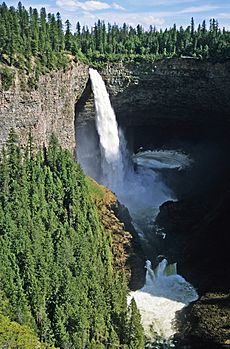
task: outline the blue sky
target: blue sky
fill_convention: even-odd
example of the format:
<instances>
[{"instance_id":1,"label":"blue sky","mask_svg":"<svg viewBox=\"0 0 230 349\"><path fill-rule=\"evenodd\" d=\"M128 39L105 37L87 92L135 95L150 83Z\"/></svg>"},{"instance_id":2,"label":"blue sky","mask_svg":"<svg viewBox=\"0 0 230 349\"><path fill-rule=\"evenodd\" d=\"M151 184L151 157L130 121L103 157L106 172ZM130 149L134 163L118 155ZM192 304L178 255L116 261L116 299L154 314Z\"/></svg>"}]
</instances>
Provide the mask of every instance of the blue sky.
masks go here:
<instances>
[{"instance_id":1,"label":"blue sky","mask_svg":"<svg viewBox=\"0 0 230 349\"><path fill-rule=\"evenodd\" d=\"M74 29L77 20L82 24L93 25L98 18L107 22L121 24L125 22L136 27L138 23L147 28L151 25L155 25L158 29L172 26L175 22L179 26L181 25L186 26L190 24L191 17L193 16L196 24L201 23L203 19L209 20L210 18L214 18L218 19L220 26L230 30L230 0L86 0L53 0L49 1L41 0L21 0L24 6L29 7L29 6L38 8L45 7L48 12L55 13L59 11L64 22L68 17ZM17 6L18 1L5 0L8 6L12 5Z\"/></svg>"}]
</instances>

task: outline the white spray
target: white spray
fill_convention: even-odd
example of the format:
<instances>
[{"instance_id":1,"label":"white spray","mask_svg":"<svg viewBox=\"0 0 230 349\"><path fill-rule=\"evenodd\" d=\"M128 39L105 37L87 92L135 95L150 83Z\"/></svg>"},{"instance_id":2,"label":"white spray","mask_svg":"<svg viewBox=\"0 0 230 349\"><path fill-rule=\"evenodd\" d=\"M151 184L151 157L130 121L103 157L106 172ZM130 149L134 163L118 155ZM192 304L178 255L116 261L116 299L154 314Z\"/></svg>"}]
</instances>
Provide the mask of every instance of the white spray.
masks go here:
<instances>
[{"instance_id":1,"label":"white spray","mask_svg":"<svg viewBox=\"0 0 230 349\"><path fill-rule=\"evenodd\" d=\"M110 102L109 96L102 78L96 70L90 68L89 72L91 80L96 110L96 125L100 141L101 157L101 163L102 175L100 181L114 191L115 191L120 201L128 207L130 213L135 213L148 207L157 207L162 203L170 198L169 191L163 183L159 181L156 173L149 169L140 168L137 173L129 163L127 156L126 142L122 131L118 127L115 114Z\"/></svg>"},{"instance_id":2,"label":"white spray","mask_svg":"<svg viewBox=\"0 0 230 349\"><path fill-rule=\"evenodd\" d=\"M173 324L173 321L175 317L175 313L191 302L196 300L198 296L193 286L186 281L183 277L177 274L176 268L176 264L168 265L167 260L164 258L153 272L150 261L145 262L147 271L146 276L146 282L143 288L134 292L130 292L129 301L134 298L140 311L142 317L142 321L145 331L146 336L153 340L161 337L168 345L170 348L170 343L175 332L175 328Z\"/></svg>"}]
</instances>

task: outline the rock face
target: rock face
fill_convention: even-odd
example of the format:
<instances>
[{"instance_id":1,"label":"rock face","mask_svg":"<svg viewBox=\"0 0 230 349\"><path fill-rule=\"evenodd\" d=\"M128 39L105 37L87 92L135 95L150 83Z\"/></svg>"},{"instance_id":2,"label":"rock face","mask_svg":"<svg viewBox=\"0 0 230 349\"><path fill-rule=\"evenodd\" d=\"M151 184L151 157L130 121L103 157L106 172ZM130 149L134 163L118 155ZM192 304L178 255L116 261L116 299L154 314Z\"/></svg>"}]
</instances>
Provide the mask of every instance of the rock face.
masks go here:
<instances>
[{"instance_id":1,"label":"rock face","mask_svg":"<svg viewBox=\"0 0 230 349\"><path fill-rule=\"evenodd\" d=\"M102 72L107 83L108 88L111 95L112 102L120 122L125 125L159 125L162 121L167 120L167 127L175 123L189 124L201 124L206 122L223 123L230 120L230 62L220 64L216 64L204 62L194 59L167 59L151 63L111 64ZM219 120L217 116L221 114L223 119Z\"/></svg>"},{"instance_id":2,"label":"rock face","mask_svg":"<svg viewBox=\"0 0 230 349\"><path fill-rule=\"evenodd\" d=\"M166 127L179 122L187 125L190 123L202 124L208 121L222 124L230 121L230 116L229 112L230 104L230 62L222 63L208 63L193 59L168 59L150 63L118 63L108 64L101 72L106 84L119 122L125 126L142 125L162 125L162 121L167 122ZM85 96L86 107L82 119L88 119L94 116L93 99L88 87L88 92ZM221 113L222 119L217 118Z\"/></svg>"},{"instance_id":3,"label":"rock face","mask_svg":"<svg viewBox=\"0 0 230 349\"><path fill-rule=\"evenodd\" d=\"M184 326L179 325L180 330L180 334L177 338L180 342L180 348L191 348L189 343L193 343L192 348L198 349L208 349L229 348L230 344L230 337L229 320L230 316L229 301L229 294L217 292L215 293L207 293L197 302L191 305L180 314L181 322Z\"/></svg>"},{"instance_id":4,"label":"rock face","mask_svg":"<svg viewBox=\"0 0 230 349\"><path fill-rule=\"evenodd\" d=\"M175 130L183 132L208 124L214 126L230 124L230 62L213 64L193 59L166 59L152 63L113 63L104 67L101 73L106 82L119 123L127 127L132 126L156 126L167 134ZM36 89L28 90L26 82L16 74L14 85L9 91L0 92L0 146L6 141L10 127L14 128L19 132L22 144L26 141L29 128L37 144L47 143L50 134L54 131L63 146L72 150L75 142L74 117L74 107L76 102L76 122L94 117L94 105L89 80L88 67L78 62L65 72L60 71L41 76ZM138 133L135 138L147 137Z\"/></svg>"},{"instance_id":5,"label":"rock face","mask_svg":"<svg viewBox=\"0 0 230 349\"><path fill-rule=\"evenodd\" d=\"M85 88L88 78L88 66L79 63L74 65L66 71L62 71L52 72L46 75L41 76L36 89L29 90L25 80L25 78L16 74L16 78L13 86L7 91L0 92L0 147L6 142L10 128L14 128L19 135L21 144L25 144L27 142L29 130L30 131L36 144L40 145L47 144L50 136L54 131L62 146L72 151L75 149L75 129L74 125L75 117L75 103L79 98Z\"/></svg>"},{"instance_id":6,"label":"rock face","mask_svg":"<svg viewBox=\"0 0 230 349\"><path fill-rule=\"evenodd\" d=\"M227 275L228 266L230 262L229 249L229 221L230 209L229 205L230 195L230 169L225 171L225 176L208 191L202 196L198 193L194 192L193 196L177 202L167 202L162 205L156 222L167 231L163 253L170 256L173 261L178 261L179 273L186 277L198 290L198 292L201 297L199 301L185 309L180 316L180 333L176 339L181 343L180 347L191 348L225 348L229 347L230 329L230 316L229 279Z\"/></svg>"},{"instance_id":7,"label":"rock face","mask_svg":"<svg viewBox=\"0 0 230 349\"><path fill-rule=\"evenodd\" d=\"M173 148L175 144L174 139L179 137L186 141L191 137L193 142L195 136L202 138L208 134L211 139L218 133L218 129L229 129L230 117L230 62L220 63L203 62L195 59L167 59L151 63L146 62L125 64L125 62L109 64L102 69L101 73L109 91L111 101L117 117L118 123L125 128L126 136L131 147L136 151L141 145L145 148L162 147L170 140ZM76 105L76 119L78 124L94 118L95 114L93 97L89 81L84 94Z\"/></svg>"}]
</instances>

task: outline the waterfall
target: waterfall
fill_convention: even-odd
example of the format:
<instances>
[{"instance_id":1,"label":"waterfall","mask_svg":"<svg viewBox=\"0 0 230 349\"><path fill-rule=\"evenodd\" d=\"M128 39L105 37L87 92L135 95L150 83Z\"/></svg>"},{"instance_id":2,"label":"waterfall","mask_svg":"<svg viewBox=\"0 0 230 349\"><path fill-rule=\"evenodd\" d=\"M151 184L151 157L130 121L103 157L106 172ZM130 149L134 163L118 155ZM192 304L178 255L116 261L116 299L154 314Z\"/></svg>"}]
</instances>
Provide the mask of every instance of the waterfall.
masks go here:
<instances>
[{"instance_id":1,"label":"waterfall","mask_svg":"<svg viewBox=\"0 0 230 349\"><path fill-rule=\"evenodd\" d=\"M90 74L96 111L96 126L99 138L100 148L100 165L102 174L98 181L114 190L120 202L128 207L134 225L142 239L142 244L146 241L146 250L151 248L152 253L151 241L157 233L154 229L154 218L161 203L172 198L170 191L159 178L155 168L174 168L179 169L187 166L189 160L177 152L166 151L137 154L133 159L128 152L124 135L118 128L116 117L110 102L109 96L102 78L96 70L90 69ZM146 261L146 281L143 288L134 292L130 292L129 301L134 297L141 314L146 335L153 341L160 337L164 341L170 342L175 330L172 323L176 312L198 297L196 291L184 278L177 274L176 264L168 265L167 259L163 259L154 271L150 261ZM87 174L97 173L96 165L98 161L97 157L89 157L90 161L81 162L86 166L83 167ZM88 143L93 142L90 136L85 134ZM133 161L139 166L134 170ZM79 154L79 158L85 160L85 157ZM89 149L96 148L94 143Z\"/></svg>"},{"instance_id":2,"label":"waterfall","mask_svg":"<svg viewBox=\"0 0 230 349\"><path fill-rule=\"evenodd\" d=\"M100 141L101 156L102 162L102 175L104 184L116 191L122 181L123 177L123 169L122 156L120 147L120 143L116 118L114 111L111 105L109 95L107 91L103 80L99 73L90 67L89 71L94 97L95 106L96 110L96 125Z\"/></svg>"},{"instance_id":3,"label":"waterfall","mask_svg":"<svg viewBox=\"0 0 230 349\"><path fill-rule=\"evenodd\" d=\"M134 171L132 157L128 158L128 152L126 148L126 141L122 132L118 127L115 114L110 101L109 95L106 89L105 83L99 73L91 67L89 71L94 97L94 101L96 110L95 121L100 143L101 161L100 161L102 173L101 177L98 181L107 186L115 192L121 202L126 205L131 213L135 213L146 208L153 207L157 207L162 203L170 198L169 191L163 183L158 181L158 176L153 170L141 168L136 172ZM88 167L92 167L91 163ZM87 168L83 168L85 169L87 174Z\"/></svg>"}]
</instances>

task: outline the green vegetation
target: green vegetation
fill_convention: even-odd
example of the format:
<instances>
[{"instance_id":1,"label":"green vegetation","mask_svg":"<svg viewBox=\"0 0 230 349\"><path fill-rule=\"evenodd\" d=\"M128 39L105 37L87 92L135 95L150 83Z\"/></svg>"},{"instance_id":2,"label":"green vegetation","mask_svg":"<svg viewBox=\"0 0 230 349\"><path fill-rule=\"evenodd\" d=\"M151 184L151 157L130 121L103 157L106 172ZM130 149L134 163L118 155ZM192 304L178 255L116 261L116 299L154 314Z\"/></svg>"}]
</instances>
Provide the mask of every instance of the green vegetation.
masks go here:
<instances>
[{"instance_id":1,"label":"green vegetation","mask_svg":"<svg viewBox=\"0 0 230 349\"><path fill-rule=\"evenodd\" d=\"M193 17L190 25L185 30L182 26L178 29L175 24L172 28L158 31L155 27L150 26L149 30L145 30L139 25L135 28L131 27L124 23L123 27L108 24L107 28L104 22L98 21L90 31L86 26L80 30L80 23L77 24L78 31L72 36L70 48L77 44L80 49L88 58L92 63L121 60L133 61L148 60L152 61L166 57L181 57L186 56L203 59L208 59L221 61L230 58L230 32L219 28L218 23L215 19L210 20L209 26L208 30L205 21L195 29Z\"/></svg>"},{"instance_id":2,"label":"green vegetation","mask_svg":"<svg viewBox=\"0 0 230 349\"><path fill-rule=\"evenodd\" d=\"M130 349L134 349L138 347L141 348L144 346L144 342L143 329L140 325L141 317L134 299L132 298L129 308L129 327L128 325L129 333L129 343L128 348Z\"/></svg>"},{"instance_id":3,"label":"green vegetation","mask_svg":"<svg viewBox=\"0 0 230 349\"><path fill-rule=\"evenodd\" d=\"M63 54L65 47L65 40L64 33L62 29L62 24L59 13L56 17L52 14L47 15L44 8L42 8L39 15L37 9L26 10L20 1L16 10L12 5L9 9L4 2L0 7L0 53L1 61L10 65L13 65L18 68L27 70L28 72L35 71L35 75L41 71L48 71L56 68L65 67L68 63L67 56Z\"/></svg>"},{"instance_id":4,"label":"green vegetation","mask_svg":"<svg viewBox=\"0 0 230 349\"><path fill-rule=\"evenodd\" d=\"M0 348L19 349L55 349L55 347L44 343L40 342L37 337L29 327L25 325L20 325L19 323L12 321L7 317L0 314Z\"/></svg>"},{"instance_id":5,"label":"green vegetation","mask_svg":"<svg viewBox=\"0 0 230 349\"><path fill-rule=\"evenodd\" d=\"M13 82L14 78L14 71L10 68L6 66L0 66L0 78L2 85L2 89L4 90L8 90L11 86Z\"/></svg>"},{"instance_id":6,"label":"green vegetation","mask_svg":"<svg viewBox=\"0 0 230 349\"><path fill-rule=\"evenodd\" d=\"M176 57L187 56L207 60L222 61L230 58L230 32L219 27L218 23L215 19L211 19L208 27L205 21L196 28L192 17L191 24L186 28L174 26L168 29L158 30L152 26L146 31L142 26L133 27L124 23L122 27L116 25L106 24L99 20L92 28L82 27L78 21L74 28L68 20L63 24L59 13L55 14L47 13L44 7L40 11L30 8L28 12L20 1L17 8L9 7L3 2L0 6L0 62L26 71L30 77L31 87L35 86L40 74L54 69L67 68L71 61L81 61L94 65L101 65L106 62L123 60L127 61L154 60L166 57ZM6 77L6 88L8 87L10 79Z\"/></svg>"},{"instance_id":7,"label":"green vegetation","mask_svg":"<svg viewBox=\"0 0 230 349\"><path fill-rule=\"evenodd\" d=\"M41 150L35 149L31 140L23 151L18 145L16 134L12 131L9 137L7 148L1 153L0 168L0 348L49 349L54 345L61 348L90 348L94 349L113 348L127 348L139 349L143 348L143 330L140 324L140 316L134 302L127 308L127 285L125 276L121 271L113 269L113 260L111 244L111 238L101 225L96 205L92 199L94 193L81 169L68 151L62 150L56 139L52 137L49 147ZM100 198L100 191L95 194Z\"/></svg>"}]
</instances>

